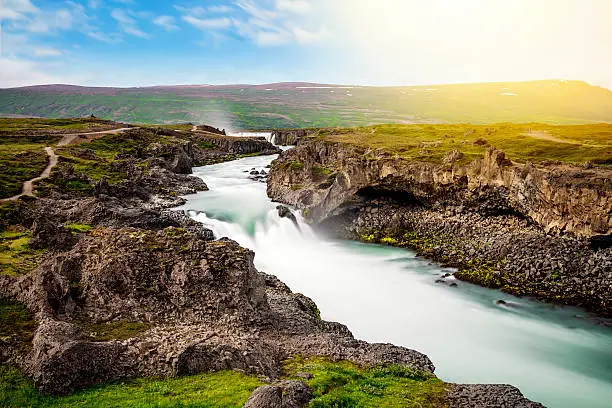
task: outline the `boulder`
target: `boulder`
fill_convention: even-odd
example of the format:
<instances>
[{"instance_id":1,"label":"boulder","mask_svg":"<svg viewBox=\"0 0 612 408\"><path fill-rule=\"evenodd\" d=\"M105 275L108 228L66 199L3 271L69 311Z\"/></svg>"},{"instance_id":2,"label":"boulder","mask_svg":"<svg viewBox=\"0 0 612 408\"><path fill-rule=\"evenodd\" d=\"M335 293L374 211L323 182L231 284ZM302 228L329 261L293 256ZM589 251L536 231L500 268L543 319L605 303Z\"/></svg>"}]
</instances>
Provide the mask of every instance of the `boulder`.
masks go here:
<instances>
[{"instance_id":1,"label":"boulder","mask_svg":"<svg viewBox=\"0 0 612 408\"><path fill-rule=\"evenodd\" d=\"M265 385L256 389L251 395L245 404L243 408L283 408L282 399L282 389L278 386Z\"/></svg>"}]
</instances>

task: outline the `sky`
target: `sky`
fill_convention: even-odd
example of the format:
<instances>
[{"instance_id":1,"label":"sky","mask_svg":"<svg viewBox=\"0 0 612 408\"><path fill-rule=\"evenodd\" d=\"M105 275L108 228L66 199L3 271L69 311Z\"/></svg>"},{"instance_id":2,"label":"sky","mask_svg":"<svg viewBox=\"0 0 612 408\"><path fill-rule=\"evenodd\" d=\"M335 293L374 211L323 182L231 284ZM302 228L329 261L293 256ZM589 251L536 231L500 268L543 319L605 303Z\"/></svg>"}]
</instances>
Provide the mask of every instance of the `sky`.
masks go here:
<instances>
[{"instance_id":1,"label":"sky","mask_svg":"<svg viewBox=\"0 0 612 408\"><path fill-rule=\"evenodd\" d=\"M407 85L551 79L581 80L612 89L612 1L605 0L0 0L0 87L55 83L121 87L182 84L203 84L266 83L292 81L363 85Z\"/></svg>"}]
</instances>

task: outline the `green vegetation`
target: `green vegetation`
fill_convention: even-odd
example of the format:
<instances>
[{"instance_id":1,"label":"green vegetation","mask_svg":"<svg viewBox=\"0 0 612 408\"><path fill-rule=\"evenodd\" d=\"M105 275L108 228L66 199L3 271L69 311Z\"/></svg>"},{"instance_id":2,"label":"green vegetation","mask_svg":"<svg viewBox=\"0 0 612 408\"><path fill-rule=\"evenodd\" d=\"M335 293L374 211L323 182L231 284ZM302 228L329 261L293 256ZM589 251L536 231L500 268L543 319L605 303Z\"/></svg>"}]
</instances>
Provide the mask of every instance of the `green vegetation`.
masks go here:
<instances>
[{"instance_id":1,"label":"green vegetation","mask_svg":"<svg viewBox=\"0 0 612 408\"><path fill-rule=\"evenodd\" d=\"M218 149L218 146L215 144L208 142L203 141L199 141L197 144L200 148L205 150L212 149Z\"/></svg>"},{"instance_id":2,"label":"green vegetation","mask_svg":"<svg viewBox=\"0 0 612 408\"><path fill-rule=\"evenodd\" d=\"M391 87L356 87L349 89L309 88L269 85L270 91L255 87L221 87L209 86L198 89L172 87L148 89L112 89L76 88L70 93L63 89L52 90L12 89L0 90L0 114L35 116L54 118L67 116L80 117L92 114L102 118L142 124L195 122L240 129L251 129L365 126L382 123L482 123L511 122L515 123L538 122L554 124L575 124L595 122L612 122L612 91L577 81L544 81ZM230 118L231 124L218 123L219 118Z\"/></svg>"},{"instance_id":3,"label":"green vegetation","mask_svg":"<svg viewBox=\"0 0 612 408\"><path fill-rule=\"evenodd\" d=\"M66 223L64 226L65 228L74 233L86 233L90 232L93 228L94 227L88 224L70 223Z\"/></svg>"},{"instance_id":4,"label":"green vegetation","mask_svg":"<svg viewBox=\"0 0 612 408\"><path fill-rule=\"evenodd\" d=\"M240 408L254 389L263 384L258 378L231 371L226 371L166 379L136 379L93 386L66 397L50 397L40 395L29 380L18 369L0 364L0 407L111 407L119 406L142 407L193 407ZM350 407L426 408L447 406L445 399L446 385L432 375L395 365L362 367L347 361L332 362L324 358L308 358L294 357L284 364L285 378L294 378L305 382L313 389L314 398L308 406L315 408ZM312 373L312 378L305 380L295 375L301 372Z\"/></svg>"},{"instance_id":5,"label":"green vegetation","mask_svg":"<svg viewBox=\"0 0 612 408\"><path fill-rule=\"evenodd\" d=\"M345 361L333 362L323 358L303 358L295 357L286 362L284 368L287 375L291 378L295 378L306 382L313 391L314 397L309 406L313 408L348 408L355 407L366 408L370 407L407 408L413 407L417 408L442 407L446 406L445 397L445 384L432 375L404 367L391 365L387 366L360 367L353 363ZM306 380L295 376L300 372L309 372L313 378Z\"/></svg>"},{"instance_id":6,"label":"green vegetation","mask_svg":"<svg viewBox=\"0 0 612 408\"><path fill-rule=\"evenodd\" d=\"M24 205L23 201L17 200L10 201L0 202L0 232L12 225L20 224L21 221L20 216L20 209L22 205Z\"/></svg>"},{"instance_id":7,"label":"green vegetation","mask_svg":"<svg viewBox=\"0 0 612 408\"><path fill-rule=\"evenodd\" d=\"M24 182L40 175L48 164L48 156L43 147L56 144L59 139L59 136L4 136L0 135L0 198L5 198L20 194Z\"/></svg>"},{"instance_id":8,"label":"green vegetation","mask_svg":"<svg viewBox=\"0 0 612 408\"><path fill-rule=\"evenodd\" d=\"M492 265L474 260L468 260L460 269L455 275L459 279L474 283L491 288L501 288L505 282L498 270L500 268L496 268Z\"/></svg>"},{"instance_id":9,"label":"green vegetation","mask_svg":"<svg viewBox=\"0 0 612 408\"><path fill-rule=\"evenodd\" d=\"M128 162L127 155L137 158L133 164L136 166L147 167L143 155L145 149L153 143L158 142L162 145L169 142L171 138L163 135L156 135L151 129L135 129L127 132L105 135L90 142L71 146L65 146L54 149L60 158L59 164L53 169L49 178L40 182L36 187L38 195L45 196L55 189L64 193L68 193L79 196L91 196L94 192L94 183L105 177L109 184L114 185L127 178Z\"/></svg>"},{"instance_id":10,"label":"green vegetation","mask_svg":"<svg viewBox=\"0 0 612 408\"><path fill-rule=\"evenodd\" d=\"M369 150L383 149L406 159L441 163L446 153L456 150L464 154L458 163L465 163L482 156L488 148L495 147L504 151L507 157L514 161L525 162L559 161L580 164L591 162L595 164L612 164L612 124L603 124L556 126L532 123L528 124L517 124L504 123L491 125L446 124L442 125L381 125L358 128L336 129L322 130L317 138L331 142L341 142L360 146Z\"/></svg>"},{"instance_id":11,"label":"green vegetation","mask_svg":"<svg viewBox=\"0 0 612 408\"><path fill-rule=\"evenodd\" d=\"M149 325L141 322L127 321L114 321L112 322L99 323L83 322L79 322L81 327L87 332L92 341L126 340L133 337L149 329ZM78 283L73 283L73 286L78 286Z\"/></svg>"},{"instance_id":12,"label":"green vegetation","mask_svg":"<svg viewBox=\"0 0 612 408\"><path fill-rule=\"evenodd\" d=\"M179 123L175 124L155 124L155 127L171 130L182 131L191 131L193 127L193 123Z\"/></svg>"},{"instance_id":13,"label":"green vegetation","mask_svg":"<svg viewBox=\"0 0 612 408\"><path fill-rule=\"evenodd\" d=\"M149 407L168 408L172 407L225 408L238 408L242 406L252 391L262 383L257 378L231 371L226 371L168 379L136 379L95 386L65 397L53 397L40 395L29 380L18 369L0 364L0 406L8 408L36 407L59 408L87 408L127 407L142 408Z\"/></svg>"},{"instance_id":14,"label":"green vegetation","mask_svg":"<svg viewBox=\"0 0 612 408\"><path fill-rule=\"evenodd\" d=\"M88 118L68 118L54 119L32 118L0 118L0 135L14 134L27 135L40 135L87 132L92 132L116 128L118 125L110 121L87 117Z\"/></svg>"},{"instance_id":15,"label":"green vegetation","mask_svg":"<svg viewBox=\"0 0 612 408\"><path fill-rule=\"evenodd\" d=\"M23 304L4 298L0 297L0 342L7 344L19 352L26 352L31 346L31 344L37 324L33 316ZM0 401L0 406L4 406L1 400ZM0 371L2 366L0 364ZM0 391L2 387L0 384Z\"/></svg>"},{"instance_id":16,"label":"green vegetation","mask_svg":"<svg viewBox=\"0 0 612 408\"><path fill-rule=\"evenodd\" d=\"M40 264L41 258L45 251L43 250L33 250L28 245L31 235L30 231L14 228L10 228L0 232L0 275L5 275L14 276L26 274L35 268Z\"/></svg>"},{"instance_id":17,"label":"green vegetation","mask_svg":"<svg viewBox=\"0 0 612 408\"><path fill-rule=\"evenodd\" d=\"M301 161L297 160L296 160L288 163L289 167L293 170L299 171L304 169L304 165Z\"/></svg>"}]
</instances>

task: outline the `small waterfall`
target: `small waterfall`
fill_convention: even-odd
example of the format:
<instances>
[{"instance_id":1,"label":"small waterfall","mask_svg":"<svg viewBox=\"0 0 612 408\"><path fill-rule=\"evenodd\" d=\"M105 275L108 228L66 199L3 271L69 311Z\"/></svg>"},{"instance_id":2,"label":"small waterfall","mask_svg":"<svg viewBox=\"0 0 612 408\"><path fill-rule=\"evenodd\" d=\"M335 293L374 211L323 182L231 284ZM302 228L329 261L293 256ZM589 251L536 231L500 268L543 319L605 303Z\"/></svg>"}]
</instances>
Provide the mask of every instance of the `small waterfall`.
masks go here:
<instances>
[{"instance_id":1,"label":"small waterfall","mask_svg":"<svg viewBox=\"0 0 612 408\"><path fill-rule=\"evenodd\" d=\"M271 143L274 144L273 139L273 134L270 132L232 132L227 134L229 135L227 136L246 137L265 137L266 140Z\"/></svg>"}]
</instances>

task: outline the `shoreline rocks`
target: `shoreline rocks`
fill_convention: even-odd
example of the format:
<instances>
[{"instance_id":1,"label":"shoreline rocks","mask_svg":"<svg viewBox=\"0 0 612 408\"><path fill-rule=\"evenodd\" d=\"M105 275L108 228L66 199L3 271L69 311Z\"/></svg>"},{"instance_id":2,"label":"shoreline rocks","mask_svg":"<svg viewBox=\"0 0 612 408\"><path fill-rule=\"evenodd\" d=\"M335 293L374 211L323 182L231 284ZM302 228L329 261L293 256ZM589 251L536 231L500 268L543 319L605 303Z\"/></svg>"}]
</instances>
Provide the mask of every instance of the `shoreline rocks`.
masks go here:
<instances>
[{"instance_id":1,"label":"shoreline rocks","mask_svg":"<svg viewBox=\"0 0 612 408\"><path fill-rule=\"evenodd\" d=\"M511 163L499 150L489 149L484 158L465 165L412 162L391 156L384 151L369 151L354 146L303 139L298 146L281 154L269 172L268 195L274 200L301 208L304 216L329 233L347 238L412 248L424 256L460 269L456 277L485 286L501 288L509 293L532 296L552 302L581 306L604 317L612 316L612 254L609 245L612 228L612 186L609 169L585 169L562 165L543 168Z\"/></svg>"}]
</instances>

